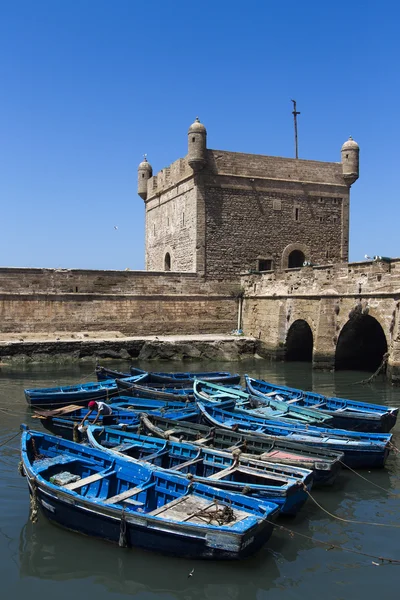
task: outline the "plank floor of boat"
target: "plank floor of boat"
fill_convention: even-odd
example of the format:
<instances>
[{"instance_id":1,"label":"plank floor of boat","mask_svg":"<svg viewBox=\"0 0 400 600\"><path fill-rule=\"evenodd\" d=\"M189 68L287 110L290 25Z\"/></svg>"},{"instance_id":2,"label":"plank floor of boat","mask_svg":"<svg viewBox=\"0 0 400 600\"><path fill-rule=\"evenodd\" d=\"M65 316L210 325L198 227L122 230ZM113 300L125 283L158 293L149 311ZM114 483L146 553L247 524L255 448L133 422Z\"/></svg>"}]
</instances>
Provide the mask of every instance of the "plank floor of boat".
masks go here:
<instances>
[{"instance_id":1,"label":"plank floor of boat","mask_svg":"<svg viewBox=\"0 0 400 600\"><path fill-rule=\"evenodd\" d=\"M192 495L174 500L148 514L153 516L156 515L169 520L178 521L184 521L192 523L205 524L210 520L207 518L196 516L199 511L204 511L211 516L215 511L222 508L223 504L216 505L215 502L210 502L210 499ZM250 516L247 512L235 508L233 509L236 519L225 525L230 526ZM213 525L217 524L215 521L211 521Z\"/></svg>"}]
</instances>

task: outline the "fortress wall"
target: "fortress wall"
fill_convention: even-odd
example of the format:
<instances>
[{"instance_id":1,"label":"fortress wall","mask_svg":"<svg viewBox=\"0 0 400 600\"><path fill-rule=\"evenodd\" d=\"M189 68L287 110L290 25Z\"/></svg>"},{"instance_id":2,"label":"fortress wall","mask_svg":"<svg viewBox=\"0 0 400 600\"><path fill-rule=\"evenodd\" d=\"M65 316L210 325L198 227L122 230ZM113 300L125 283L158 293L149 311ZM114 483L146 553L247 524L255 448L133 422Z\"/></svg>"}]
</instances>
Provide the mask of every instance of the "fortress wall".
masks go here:
<instances>
[{"instance_id":1,"label":"fortress wall","mask_svg":"<svg viewBox=\"0 0 400 600\"><path fill-rule=\"evenodd\" d=\"M150 271L155 270L159 271L164 270L164 261L166 253L170 253L171 261L171 271L195 272L197 210L196 205L196 191L192 178L162 192L158 196L148 201L146 207L146 269Z\"/></svg>"},{"instance_id":2,"label":"fortress wall","mask_svg":"<svg viewBox=\"0 0 400 600\"><path fill-rule=\"evenodd\" d=\"M0 333L71 331L119 331L127 335L142 335L208 333L228 333L237 326L237 301L235 297L238 287L238 281L217 280L211 281L195 275L135 272L35 269L0 269Z\"/></svg>"},{"instance_id":3,"label":"fortress wall","mask_svg":"<svg viewBox=\"0 0 400 600\"><path fill-rule=\"evenodd\" d=\"M284 260L284 250L292 243L303 251L307 260L318 263L324 263L328 260L341 261L343 252L342 241L343 197L347 198L347 189L341 197L332 196L310 195L305 189L298 185L289 190L286 183L275 183L272 191L266 182L254 184L247 181L247 190L242 183L242 188L238 190L236 177L219 177L219 184L215 185L209 179L206 191L206 261L208 274L227 273L237 273L245 269L258 270L258 258L273 258L274 266L279 268ZM319 185L326 194L326 186Z\"/></svg>"}]
</instances>

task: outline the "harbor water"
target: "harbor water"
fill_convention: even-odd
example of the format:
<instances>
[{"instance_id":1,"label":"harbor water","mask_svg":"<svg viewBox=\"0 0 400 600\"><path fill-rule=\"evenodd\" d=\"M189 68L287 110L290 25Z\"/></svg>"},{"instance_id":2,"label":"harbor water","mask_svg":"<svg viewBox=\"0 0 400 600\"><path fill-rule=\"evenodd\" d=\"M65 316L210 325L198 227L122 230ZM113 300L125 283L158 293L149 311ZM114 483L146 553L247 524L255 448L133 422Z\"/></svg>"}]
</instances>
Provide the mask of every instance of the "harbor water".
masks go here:
<instances>
[{"instance_id":1,"label":"harbor water","mask_svg":"<svg viewBox=\"0 0 400 600\"><path fill-rule=\"evenodd\" d=\"M0 370L0 565L1 597L5 599L35 598L60 600L104 598L148 600L285 600L322 598L326 600L381 600L396 597L400 579L400 455L391 452L385 469L355 473L343 471L333 486L311 492L323 510L310 499L296 518L277 521L286 529L276 528L268 544L257 554L241 562L207 562L170 558L133 549L126 549L66 531L48 523L39 512L39 521L33 525L29 520L29 498L26 481L18 472L20 435L19 424L24 421L32 428L41 429L40 421L33 418L23 395L23 388L63 385L95 380L93 362L82 364L2 366ZM233 363L134 363L141 368L156 370L230 370L295 387L317 391L321 393L400 407L400 388L393 387L383 380L377 380L371 385L358 384L367 374L351 371L333 373L312 371L310 363L273 363L261 360ZM392 433L395 446L400 446L400 419ZM128 370L128 363L111 362L112 368ZM377 557L396 559L398 563L383 563ZM357 551L347 552L337 546ZM349 521L363 521L359 525Z\"/></svg>"}]
</instances>

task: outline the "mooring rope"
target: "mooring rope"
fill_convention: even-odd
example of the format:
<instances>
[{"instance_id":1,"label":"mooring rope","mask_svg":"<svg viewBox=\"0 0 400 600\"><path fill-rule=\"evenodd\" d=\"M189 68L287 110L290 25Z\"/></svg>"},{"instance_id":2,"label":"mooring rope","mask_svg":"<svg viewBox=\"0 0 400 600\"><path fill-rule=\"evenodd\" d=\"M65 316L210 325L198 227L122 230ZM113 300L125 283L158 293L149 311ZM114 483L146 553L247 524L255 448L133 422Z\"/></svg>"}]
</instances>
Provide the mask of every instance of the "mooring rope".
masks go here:
<instances>
[{"instance_id":1,"label":"mooring rope","mask_svg":"<svg viewBox=\"0 0 400 600\"><path fill-rule=\"evenodd\" d=\"M339 460L339 461L345 468L349 470L357 476L359 477L368 483L387 493L389 495L395 497L400 497L400 494L395 494L386 489L378 484L374 482L373 482L356 471L343 462L343 461Z\"/></svg>"},{"instance_id":2,"label":"mooring rope","mask_svg":"<svg viewBox=\"0 0 400 600\"><path fill-rule=\"evenodd\" d=\"M5 441L1 443L0 442L0 447L2 447L6 445L15 438L22 432L18 431L17 433Z\"/></svg>"},{"instance_id":3,"label":"mooring rope","mask_svg":"<svg viewBox=\"0 0 400 600\"><path fill-rule=\"evenodd\" d=\"M320 509L331 517L337 520L348 523L357 524L377 526L383 527L396 528L400 528L400 524L388 524L356 520L343 518L333 514L322 506L313 496L308 490L304 483L303 488L308 495L311 499Z\"/></svg>"},{"instance_id":4,"label":"mooring rope","mask_svg":"<svg viewBox=\"0 0 400 600\"><path fill-rule=\"evenodd\" d=\"M329 547L325 549L328 550L336 549L364 556L373 559L381 561L381 563L386 563L384 562L400 565L400 559L394 559L371 554L367 553L351 548L313 538L313 537L300 533L281 525L279 525L274 522L266 520L276 528L289 533L290 536L293 537L297 535L311 541Z\"/></svg>"}]
</instances>

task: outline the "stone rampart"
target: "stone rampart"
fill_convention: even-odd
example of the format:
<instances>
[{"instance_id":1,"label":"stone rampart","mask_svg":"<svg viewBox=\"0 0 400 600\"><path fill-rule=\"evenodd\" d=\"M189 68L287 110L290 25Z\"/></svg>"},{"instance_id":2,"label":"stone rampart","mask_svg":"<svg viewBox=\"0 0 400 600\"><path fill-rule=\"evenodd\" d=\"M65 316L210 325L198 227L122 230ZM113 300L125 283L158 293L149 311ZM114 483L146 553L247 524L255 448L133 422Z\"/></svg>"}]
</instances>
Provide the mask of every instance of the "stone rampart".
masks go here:
<instances>
[{"instance_id":1,"label":"stone rampart","mask_svg":"<svg viewBox=\"0 0 400 600\"><path fill-rule=\"evenodd\" d=\"M184 334L195 333L228 333L237 326L237 296L238 284L237 280L208 279L191 274L137 272L42 269L4 269L0 270L0 333L4 339L8 333L23 332L86 331L118 331L126 335Z\"/></svg>"}]
</instances>

